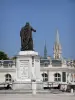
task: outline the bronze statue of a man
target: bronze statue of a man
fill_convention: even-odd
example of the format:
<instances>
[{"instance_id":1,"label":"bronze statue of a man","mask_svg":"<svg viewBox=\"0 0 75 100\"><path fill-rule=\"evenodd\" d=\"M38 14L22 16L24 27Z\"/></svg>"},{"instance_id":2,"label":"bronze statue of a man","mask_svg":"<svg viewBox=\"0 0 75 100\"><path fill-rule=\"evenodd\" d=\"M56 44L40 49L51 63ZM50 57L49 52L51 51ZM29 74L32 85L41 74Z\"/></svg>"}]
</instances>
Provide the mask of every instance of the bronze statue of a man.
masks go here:
<instances>
[{"instance_id":1,"label":"bronze statue of a man","mask_svg":"<svg viewBox=\"0 0 75 100\"><path fill-rule=\"evenodd\" d=\"M32 35L32 31L35 32L37 31L33 29L28 22L27 22L25 26L23 27L22 28L20 32L21 42L21 51L32 50L33 50L33 42Z\"/></svg>"}]
</instances>

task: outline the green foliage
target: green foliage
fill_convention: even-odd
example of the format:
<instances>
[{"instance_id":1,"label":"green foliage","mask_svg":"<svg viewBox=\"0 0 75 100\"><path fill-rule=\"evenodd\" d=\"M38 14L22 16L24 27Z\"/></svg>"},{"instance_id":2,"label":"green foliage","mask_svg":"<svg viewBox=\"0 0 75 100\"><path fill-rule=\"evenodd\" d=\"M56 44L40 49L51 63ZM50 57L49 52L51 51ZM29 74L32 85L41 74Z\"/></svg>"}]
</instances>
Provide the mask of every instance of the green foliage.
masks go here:
<instances>
[{"instance_id":1,"label":"green foliage","mask_svg":"<svg viewBox=\"0 0 75 100\"><path fill-rule=\"evenodd\" d=\"M16 60L16 56L15 56L11 58L13 59L11 60Z\"/></svg>"},{"instance_id":2,"label":"green foliage","mask_svg":"<svg viewBox=\"0 0 75 100\"><path fill-rule=\"evenodd\" d=\"M8 60L9 59L7 55L8 54L6 54L2 51L0 51L0 60Z\"/></svg>"}]
</instances>

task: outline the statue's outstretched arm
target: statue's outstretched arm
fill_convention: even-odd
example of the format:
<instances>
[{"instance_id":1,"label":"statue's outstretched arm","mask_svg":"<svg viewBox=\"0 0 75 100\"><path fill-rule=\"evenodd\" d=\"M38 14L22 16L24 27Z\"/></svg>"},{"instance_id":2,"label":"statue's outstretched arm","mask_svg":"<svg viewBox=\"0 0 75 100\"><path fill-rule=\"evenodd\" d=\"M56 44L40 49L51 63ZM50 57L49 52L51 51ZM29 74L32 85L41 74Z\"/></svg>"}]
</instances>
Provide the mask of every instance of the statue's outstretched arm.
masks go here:
<instances>
[{"instance_id":1,"label":"statue's outstretched arm","mask_svg":"<svg viewBox=\"0 0 75 100\"><path fill-rule=\"evenodd\" d=\"M35 32L37 31L31 27L31 30Z\"/></svg>"}]
</instances>

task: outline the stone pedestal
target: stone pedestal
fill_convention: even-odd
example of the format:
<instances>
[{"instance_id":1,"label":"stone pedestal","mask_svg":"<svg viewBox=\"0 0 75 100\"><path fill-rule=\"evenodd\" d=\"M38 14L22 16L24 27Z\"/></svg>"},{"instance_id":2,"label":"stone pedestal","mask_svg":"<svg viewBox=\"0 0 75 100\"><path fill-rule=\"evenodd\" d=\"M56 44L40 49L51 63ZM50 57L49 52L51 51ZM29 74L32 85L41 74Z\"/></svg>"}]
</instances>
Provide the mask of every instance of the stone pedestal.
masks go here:
<instances>
[{"instance_id":1,"label":"stone pedestal","mask_svg":"<svg viewBox=\"0 0 75 100\"><path fill-rule=\"evenodd\" d=\"M32 80L35 80L37 82L41 82L40 66L40 57L38 56L38 52L32 51L20 51L18 55L17 54L16 63L16 79L14 83L13 84L13 89L32 89L32 85L30 84L32 84Z\"/></svg>"},{"instance_id":2,"label":"stone pedestal","mask_svg":"<svg viewBox=\"0 0 75 100\"><path fill-rule=\"evenodd\" d=\"M36 84L37 86L36 82L32 82L32 94L35 95L36 93Z\"/></svg>"},{"instance_id":3,"label":"stone pedestal","mask_svg":"<svg viewBox=\"0 0 75 100\"><path fill-rule=\"evenodd\" d=\"M73 89L71 89L71 93L73 93Z\"/></svg>"}]
</instances>

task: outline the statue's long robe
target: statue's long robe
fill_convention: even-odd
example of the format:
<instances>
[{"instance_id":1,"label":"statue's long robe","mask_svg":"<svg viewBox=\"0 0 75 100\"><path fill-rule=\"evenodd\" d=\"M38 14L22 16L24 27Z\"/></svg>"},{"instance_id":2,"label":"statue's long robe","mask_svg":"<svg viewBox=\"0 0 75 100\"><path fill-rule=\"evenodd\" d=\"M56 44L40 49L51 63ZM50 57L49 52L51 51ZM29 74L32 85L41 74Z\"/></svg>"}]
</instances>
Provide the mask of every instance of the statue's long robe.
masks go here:
<instances>
[{"instance_id":1,"label":"statue's long robe","mask_svg":"<svg viewBox=\"0 0 75 100\"><path fill-rule=\"evenodd\" d=\"M21 41L21 49L22 51L29 50L33 50L33 45L32 32L32 31L36 32L35 31L31 26L25 26L21 29L20 33Z\"/></svg>"}]
</instances>

